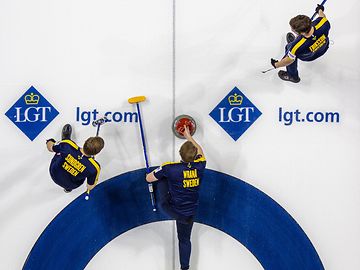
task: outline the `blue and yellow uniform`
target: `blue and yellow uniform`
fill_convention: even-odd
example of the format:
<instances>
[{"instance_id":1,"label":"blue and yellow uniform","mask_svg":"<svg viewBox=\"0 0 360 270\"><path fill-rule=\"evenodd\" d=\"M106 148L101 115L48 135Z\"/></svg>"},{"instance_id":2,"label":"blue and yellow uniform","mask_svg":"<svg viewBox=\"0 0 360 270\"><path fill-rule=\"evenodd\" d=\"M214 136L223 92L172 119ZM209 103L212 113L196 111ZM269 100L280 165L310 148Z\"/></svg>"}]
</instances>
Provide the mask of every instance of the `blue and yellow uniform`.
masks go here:
<instances>
[{"instance_id":1,"label":"blue and yellow uniform","mask_svg":"<svg viewBox=\"0 0 360 270\"><path fill-rule=\"evenodd\" d=\"M100 166L98 162L94 160L94 158L83 155L81 151L79 146L71 140L63 140L58 143L53 145L53 151L56 153L53 158L51 162L49 170L52 178L54 182L67 190L71 190L76 188L83 184L86 178L89 185L93 185L97 183L100 171Z\"/></svg>"},{"instance_id":2,"label":"blue and yellow uniform","mask_svg":"<svg viewBox=\"0 0 360 270\"><path fill-rule=\"evenodd\" d=\"M190 241L193 222L193 217L195 214L198 206L199 198L199 190L206 164L205 158L199 155L194 162L171 162L165 163L154 171L154 176L159 180L157 186L159 193L158 204L163 211L176 220L178 240L179 240L179 250L181 269L185 270L189 269L189 265L191 250L191 241Z\"/></svg>"},{"instance_id":3,"label":"blue and yellow uniform","mask_svg":"<svg viewBox=\"0 0 360 270\"><path fill-rule=\"evenodd\" d=\"M325 54L329 47L329 40L328 36L330 28L330 24L326 17L320 17L312 22L312 26L314 30L313 36L307 38L301 35L297 36L295 40L287 45L285 49L286 51L286 56L296 61L286 67L289 75L295 79L299 78L297 67L297 59L304 61L312 61L316 59Z\"/></svg>"},{"instance_id":4,"label":"blue and yellow uniform","mask_svg":"<svg viewBox=\"0 0 360 270\"><path fill-rule=\"evenodd\" d=\"M169 194L168 201L173 211L183 217L190 217L194 215L198 206L199 192L199 188L201 183L201 179L206 165L206 160L202 157L197 157L196 161L187 163L183 162L171 162L165 163L154 171L154 176L159 180L166 180L168 184L168 188Z\"/></svg>"}]
</instances>

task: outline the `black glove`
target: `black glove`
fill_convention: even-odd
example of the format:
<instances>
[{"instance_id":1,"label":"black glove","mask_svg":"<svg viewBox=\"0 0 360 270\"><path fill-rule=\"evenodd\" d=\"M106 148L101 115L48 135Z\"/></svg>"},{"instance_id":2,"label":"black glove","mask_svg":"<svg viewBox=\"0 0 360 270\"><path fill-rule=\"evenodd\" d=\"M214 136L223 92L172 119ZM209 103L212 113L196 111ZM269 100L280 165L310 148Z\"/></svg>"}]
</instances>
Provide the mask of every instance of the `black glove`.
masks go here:
<instances>
[{"instance_id":1,"label":"black glove","mask_svg":"<svg viewBox=\"0 0 360 270\"><path fill-rule=\"evenodd\" d=\"M51 141L51 142L55 143L56 142L55 139L51 138L46 140L46 144Z\"/></svg>"},{"instance_id":2,"label":"black glove","mask_svg":"<svg viewBox=\"0 0 360 270\"><path fill-rule=\"evenodd\" d=\"M319 10L325 11L323 10L325 9L323 5L317 4L317 6L315 10L316 13L319 13Z\"/></svg>"},{"instance_id":3,"label":"black glove","mask_svg":"<svg viewBox=\"0 0 360 270\"><path fill-rule=\"evenodd\" d=\"M275 63L280 62L278 60L271 58L271 65L276 69Z\"/></svg>"}]
</instances>

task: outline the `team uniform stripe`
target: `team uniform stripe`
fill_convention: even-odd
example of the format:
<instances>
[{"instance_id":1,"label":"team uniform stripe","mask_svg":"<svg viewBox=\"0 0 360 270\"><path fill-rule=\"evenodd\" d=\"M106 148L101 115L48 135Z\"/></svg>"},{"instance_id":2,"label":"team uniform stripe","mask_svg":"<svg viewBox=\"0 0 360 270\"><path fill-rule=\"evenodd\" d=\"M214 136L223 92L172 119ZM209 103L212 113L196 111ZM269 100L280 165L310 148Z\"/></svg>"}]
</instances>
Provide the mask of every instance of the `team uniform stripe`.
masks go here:
<instances>
[{"instance_id":1,"label":"team uniform stripe","mask_svg":"<svg viewBox=\"0 0 360 270\"><path fill-rule=\"evenodd\" d=\"M98 163L92 158L87 159L92 163L96 170L97 171L96 176L95 183L93 184L97 184L99 176L100 171L100 167Z\"/></svg>"},{"instance_id":2,"label":"team uniform stripe","mask_svg":"<svg viewBox=\"0 0 360 270\"><path fill-rule=\"evenodd\" d=\"M182 162L166 162L164 163L160 166L164 166L174 164L179 164Z\"/></svg>"},{"instance_id":3,"label":"team uniform stripe","mask_svg":"<svg viewBox=\"0 0 360 270\"><path fill-rule=\"evenodd\" d=\"M181 162L166 162L161 165L162 167L167 165L180 164L184 162L179 161ZM203 162L207 160L203 157L201 157L197 159L192 162Z\"/></svg>"},{"instance_id":4,"label":"team uniform stripe","mask_svg":"<svg viewBox=\"0 0 360 270\"><path fill-rule=\"evenodd\" d=\"M193 162L203 162L207 160L203 157L201 157L197 159Z\"/></svg>"},{"instance_id":5,"label":"team uniform stripe","mask_svg":"<svg viewBox=\"0 0 360 270\"><path fill-rule=\"evenodd\" d=\"M62 140L61 143L66 143L70 145L77 150L79 149L79 146L74 143L73 141L69 140Z\"/></svg>"},{"instance_id":6,"label":"team uniform stripe","mask_svg":"<svg viewBox=\"0 0 360 270\"><path fill-rule=\"evenodd\" d=\"M306 39L306 38L303 37L298 43L297 41L297 43L291 50L291 54L294 55L295 55L295 54L299 47L305 43Z\"/></svg>"},{"instance_id":7,"label":"team uniform stripe","mask_svg":"<svg viewBox=\"0 0 360 270\"><path fill-rule=\"evenodd\" d=\"M315 29L318 30L326 21L327 23L327 17L326 19L325 17L321 19L319 23L315 26Z\"/></svg>"}]
</instances>

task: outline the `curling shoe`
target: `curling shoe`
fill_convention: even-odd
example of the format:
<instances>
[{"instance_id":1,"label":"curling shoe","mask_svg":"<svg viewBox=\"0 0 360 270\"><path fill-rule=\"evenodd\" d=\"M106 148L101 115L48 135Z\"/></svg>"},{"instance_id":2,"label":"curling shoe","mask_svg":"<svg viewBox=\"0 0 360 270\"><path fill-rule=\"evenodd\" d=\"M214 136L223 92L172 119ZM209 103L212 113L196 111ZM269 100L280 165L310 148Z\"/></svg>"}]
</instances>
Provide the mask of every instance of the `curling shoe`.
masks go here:
<instances>
[{"instance_id":1,"label":"curling shoe","mask_svg":"<svg viewBox=\"0 0 360 270\"><path fill-rule=\"evenodd\" d=\"M289 74L285 71L281 70L278 73L278 75L281 79L285 81L289 81L295 83L296 83L300 82L300 78L298 77L299 78L294 78L288 75Z\"/></svg>"},{"instance_id":2,"label":"curling shoe","mask_svg":"<svg viewBox=\"0 0 360 270\"><path fill-rule=\"evenodd\" d=\"M72 126L70 124L66 124L66 126L65 124L62 130L62 137L61 135L62 140L70 140L71 138L72 130Z\"/></svg>"},{"instance_id":3,"label":"curling shoe","mask_svg":"<svg viewBox=\"0 0 360 270\"><path fill-rule=\"evenodd\" d=\"M295 35L293 33L289 32L288 32L286 36L286 40L288 44L294 41L295 39Z\"/></svg>"},{"instance_id":4,"label":"curling shoe","mask_svg":"<svg viewBox=\"0 0 360 270\"><path fill-rule=\"evenodd\" d=\"M69 193L73 190L71 189L64 189L66 188L63 189L65 193Z\"/></svg>"}]
</instances>

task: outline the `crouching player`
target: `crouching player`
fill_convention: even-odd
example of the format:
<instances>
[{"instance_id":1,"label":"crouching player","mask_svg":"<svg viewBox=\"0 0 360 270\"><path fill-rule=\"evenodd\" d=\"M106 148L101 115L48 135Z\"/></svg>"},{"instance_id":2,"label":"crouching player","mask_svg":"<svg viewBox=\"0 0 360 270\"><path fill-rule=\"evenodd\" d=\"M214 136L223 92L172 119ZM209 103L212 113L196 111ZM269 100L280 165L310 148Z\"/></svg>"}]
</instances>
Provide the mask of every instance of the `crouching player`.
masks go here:
<instances>
[{"instance_id":1,"label":"crouching player","mask_svg":"<svg viewBox=\"0 0 360 270\"><path fill-rule=\"evenodd\" d=\"M55 183L63 188L65 192L70 192L83 184L86 178L88 192L95 187L97 183L100 171L100 167L99 163L93 157L102 150L104 146L104 140L98 136L88 138L81 149L76 143L71 140L72 126L68 124L63 127L62 134L62 139L59 143L52 139L48 139L46 142L47 148L50 152L54 152L55 154L51 161L50 167L49 169L51 178Z\"/></svg>"}]
</instances>

